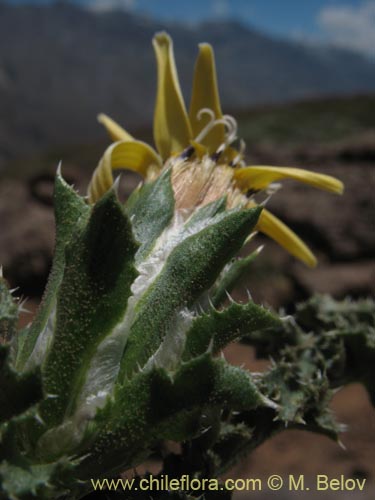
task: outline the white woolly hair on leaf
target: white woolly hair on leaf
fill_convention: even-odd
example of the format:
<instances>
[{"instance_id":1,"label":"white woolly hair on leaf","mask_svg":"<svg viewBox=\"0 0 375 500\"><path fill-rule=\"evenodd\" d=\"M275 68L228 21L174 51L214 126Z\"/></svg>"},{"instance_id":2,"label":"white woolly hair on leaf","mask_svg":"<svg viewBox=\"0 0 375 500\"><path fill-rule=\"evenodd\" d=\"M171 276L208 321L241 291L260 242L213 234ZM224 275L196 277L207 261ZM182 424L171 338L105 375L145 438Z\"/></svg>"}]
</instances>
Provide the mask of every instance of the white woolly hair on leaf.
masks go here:
<instances>
[{"instance_id":1,"label":"white woolly hair on leaf","mask_svg":"<svg viewBox=\"0 0 375 500\"><path fill-rule=\"evenodd\" d=\"M30 370L36 366L40 366L45 358L52 341L55 328L56 316L56 309L57 308L53 307L50 313L47 321L43 329L38 336L38 337L31 353L25 365L25 370Z\"/></svg>"},{"instance_id":2,"label":"white woolly hair on leaf","mask_svg":"<svg viewBox=\"0 0 375 500\"><path fill-rule=\"evenodd\" d=\"M191 310L183 308L175 313L174 317L162 342L157 350L149 359L143 369L147 371L153 367L160 366L169 371L174 371L180 360L185 346L186 338L186 333L195 317Z\"/></svg>"},{"instance_id":3,"label":"white woolly hair on leaf","mask_svg":"<svg viewBox=\"0 0 375 500\"><path fill-rule=\"evenodd\" d=\"M127 336L123 335L127 327L123 322L116 325L112 331L99 345L93 358L91 359L89 367L86 373L86 377L85 382L80 392L77 402L77 411L78 419L83 418L91 419L98 408L102 408L112 390L115 381L118 375L120 367L120 363Z\"/></svg>"},{"instance_id":4,"label":"white woolly hair on leaf","mask_svg":"<svg viewBox=\"0 0 375 500\"><path fill-rule=\"evenodd\" d=\"M95 354L91 360L86 375L86 379L79 396L77 403L77 415L81 418L90 417L99 408L103 407L107 397L111 392L118 375L123 351L136 315L135 311L138 303L157 275L159 270L157 265L158 259L153 250L146 260L136 264L136 268L139 274L131 286L131 293L122 319L113 329L99 345ZM170 225L162 234L158 239L167 238L163 233L168 232L173 233L181 222L175 218Z\"/></svg>"}]
</instances>

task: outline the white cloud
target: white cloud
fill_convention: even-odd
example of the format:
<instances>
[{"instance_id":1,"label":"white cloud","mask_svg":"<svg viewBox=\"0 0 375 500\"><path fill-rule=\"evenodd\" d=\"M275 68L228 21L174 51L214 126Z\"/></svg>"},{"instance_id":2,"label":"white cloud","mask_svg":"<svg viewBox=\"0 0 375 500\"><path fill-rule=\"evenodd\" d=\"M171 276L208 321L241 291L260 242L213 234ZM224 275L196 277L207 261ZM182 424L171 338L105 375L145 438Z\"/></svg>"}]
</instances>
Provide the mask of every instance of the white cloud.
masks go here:
<instances>
[{"instance_id":1,"label":"white cloud","mask_svg":"<svg viewBox=\"0 0 375 500\"><path fill-rule=\"evenodd\" d=\"M345 5L333 5L325 7L321 10L318 16L318 22L323 31L326 38L337 46L358 51L375 58L375 0L368 0L356 7Z\"/></svg>"},{"instance_id":2,"label":"white cloud","mask_svg":"<svg viewBox=\"0 0 375 500\"><path fill-rule=\"evenodd\" d=\"M89 9L99 13L104 12L110 11L115 9L128 11L135 9L135 0L90 0L87 5Z\"/></svg>"},{"instance_id":3,"label":"white cloud","mask_svg":"<svg viewBox=\"0 0 375 500\"><path fill-rule=\"evenodd\" d=\"M212 11L215 17L217 17L222 18L227 16L229 12L229 6L227 0L214 0L212 3Z\"/></svg>"}]
</instances>

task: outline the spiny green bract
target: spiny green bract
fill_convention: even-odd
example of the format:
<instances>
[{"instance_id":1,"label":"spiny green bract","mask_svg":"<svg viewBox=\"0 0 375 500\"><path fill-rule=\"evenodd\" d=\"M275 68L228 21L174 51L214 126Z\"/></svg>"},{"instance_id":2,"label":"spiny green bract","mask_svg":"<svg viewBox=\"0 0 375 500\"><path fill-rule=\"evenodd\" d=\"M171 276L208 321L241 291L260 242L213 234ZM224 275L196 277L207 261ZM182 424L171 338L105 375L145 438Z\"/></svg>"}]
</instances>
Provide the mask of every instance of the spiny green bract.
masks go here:
<instances>
[{"instance_id":1,"label":"spiny green bract","mask_svg":"<svg viewBox=\"0 0 375 500\"><path fill-rule=\"evenodd\" d=\"M231 289L240 269L249 264L249 259L232 261L258 220L260 209L226 211L225 200L219 200L189 215L175 212L170 172L166 172L155 181L136 190L125 205L121 205L113 189L91 208L58 174L55 187L56 246L52 270L40 308L32 324L16 333L17 307L2 278L0 282L0 474L2 499L37 499L82 498L91 488L90 478L112 477L141 462L157 449L164 439L185 443L177 462L185 472L197 477L219 474L231 465L235 457L254 447L285 425L306 426L335 437L337 429L327 409L331 386L342 380L360 379L372 390L372 378L358 362L358 372L347 372L342 352L347 348L358 358L365 349L370 363L374 355L373 333L357 330L358 342L344 327L332 336L337 319L333 311L329 319L330 338L324 337L326 315L319 317L320 337L314 338L295 322L280 318L250 301L246 304L224 303L225 291ZM274 358L277 364L262 376L253 377L248 371L230 365L217 354L230 342L243 338ZM331 357L340 363L341 372L334 372L334 384L330 383L331 364L326 370L324 359ZM320 371L320 377L308 379L317 365ZM189 442L189 454L183 451ZM313 323L319 315L314 310ZM194 451L198 446L200 459Z\"/></svg>"}]
</instances>

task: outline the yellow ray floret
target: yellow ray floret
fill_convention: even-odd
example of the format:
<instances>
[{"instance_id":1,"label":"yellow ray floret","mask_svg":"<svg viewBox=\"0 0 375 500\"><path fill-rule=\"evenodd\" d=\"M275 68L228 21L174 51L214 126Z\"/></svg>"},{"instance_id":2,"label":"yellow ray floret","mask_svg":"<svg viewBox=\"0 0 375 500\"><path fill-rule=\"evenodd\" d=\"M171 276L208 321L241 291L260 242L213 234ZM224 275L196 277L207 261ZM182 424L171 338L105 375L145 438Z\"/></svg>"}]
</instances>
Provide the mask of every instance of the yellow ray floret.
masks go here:
<instances>
[{"instance_id":1,"label":"yellow ray floret","mask_svg":"<svg viewBox=\"0 0 375 500\"><path fill-rule=\"evenodd\" d=\"M315 267L317 263L317 260L311 251L299 237L279 219L272 214L268 210L263 209L257 225L257 229L274 240L291 254L306 264L310 267ZM250 206L255 206L252 202Z\"/></svg>"},{"instance_id":2,"label":"yellow ray floret","mask_svg":"<svg viewBox=\"0 0 375 500\"><path fill-rule=\"evenodd\" d=\"M209 122L211 117L207 114L200 114L201 110L208 109L212 111L214 119L221 119L223 116L221 108L217 82L214 54L211 45L205 43L199 45L199 53L196 61L194 74L192 95L189 112L189 116L193 134L195 138ZM225 135L225 129L223 124L218 124L209 131L206 136L202 139L201 143L207 147L210 154L214 153L220 145L224 143Z\"/></svg>"},{"instance_id":3,"label":"yellow ray floret","mask_svg":"<svg viewBox=\"0 0 375 500\"><path fill-rule=\"evenodd\" d=\"M234 175L237 185L244 191L251 189L256 190L260 190L264 189L273 182L285 179L293 179L333 193L342 194L344 189L343 183L334 177L328 175L317 173L302 169L287 167L261 166L251 166L249 167L239 168L235 170Z\"/></svg>"},{"instance_id":4,"label":"yellow ray floret","mask_svg":"<svg viewBox=\"0 0 375 500\"><path fill-rule=\"evenodd\" d=\"M116 122L108 116L103 113L98 115L98 120L106 129L109 135L113 141L133 141L134 137L131 135Z\"/></svg>"},{"instance_id":5,"label":"yellow ray floret","mask_svg":"<svg viewBox=\"0 0 375 500\"><path fill-rule=\"evenodd\" d=\"M178 79L174 58L172 40L166 33L162 32L157 34L154 38L153 43L156 55L158 75L157 86L157 93L154 118L154 138L157 149L164 160L181 151L188 146L192 136L190 124L181 91Z\"/></svg>"},{"instance_id":6,"label":"yellow ray floret","mask_svg":"<svg viewBox=\"0 0 375 500\"><path fill-rule=\"evenodd\" d=\"M134 141L121 141L114 143L108 147L94 173L88 189L89 202L93 203L102 197L104 193L110 189L113 184L113 178L112 171L116 169L128 169L137 172L145 178L150 167L155 167L161 170L161 159L151 147L142 141Z\"/></svg>"}]
</instances>

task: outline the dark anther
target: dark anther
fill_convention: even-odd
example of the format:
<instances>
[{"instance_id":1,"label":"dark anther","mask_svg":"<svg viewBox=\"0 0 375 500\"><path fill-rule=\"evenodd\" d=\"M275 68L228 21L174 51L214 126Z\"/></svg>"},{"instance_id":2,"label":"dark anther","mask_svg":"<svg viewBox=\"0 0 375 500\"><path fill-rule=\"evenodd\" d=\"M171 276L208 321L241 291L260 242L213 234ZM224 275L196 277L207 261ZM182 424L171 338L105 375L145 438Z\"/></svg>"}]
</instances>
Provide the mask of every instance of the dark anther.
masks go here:
<instances>
[{"instance_id":1,"label":"dark anther","mask_svg":"<svg viewBox=\"0 0 375 500\"><path fill-rule=\"evenodd\" d=\"M211 159L215 162L217 162L222 154L224 150L225 149L221 146L211 155Z\"/></svg>"},{"instance_id":2,"label":"dark anther","mask_svg":"<svg viewBox=\"0 0 375 500\"><path fill-rule=\"evenodd\" d=\"M190 145L184 150L182 152L179 156L180 159L188 159L193 155L195 151L194 147Z\"/></svg>"}]
</instances>

